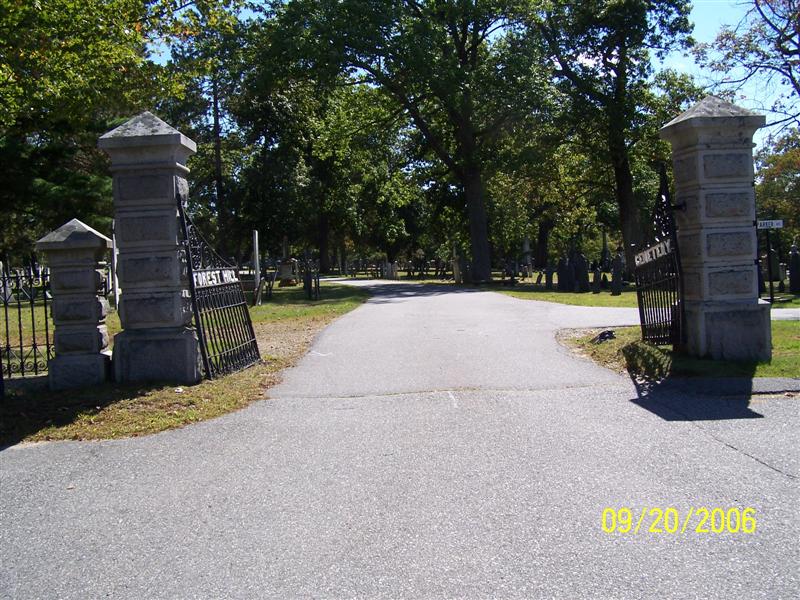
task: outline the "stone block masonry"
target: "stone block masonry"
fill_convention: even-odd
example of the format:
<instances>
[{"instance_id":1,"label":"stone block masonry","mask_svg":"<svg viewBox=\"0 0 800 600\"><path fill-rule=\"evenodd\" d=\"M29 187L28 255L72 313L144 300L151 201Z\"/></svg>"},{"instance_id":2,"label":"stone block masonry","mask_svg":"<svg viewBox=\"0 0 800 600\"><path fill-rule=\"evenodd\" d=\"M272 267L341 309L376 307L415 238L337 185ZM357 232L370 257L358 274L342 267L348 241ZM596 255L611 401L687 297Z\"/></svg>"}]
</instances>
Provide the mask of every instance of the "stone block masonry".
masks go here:
<instances>
[{"instance_id":1,"label":"stone block masonry","mask_svg":"<svg viewBox=\"0 0 800 600\"><path fill-rule=\"evenodd\" d=\"M55 357L49 362L48 371L49 387L54 390L100 385L108 379L111 354L107 350L109 340L105 320L109 310L108 302L102 294L104 278L105 255L111 247L111 240L78 220L74 219L37 241L36 249L45 253L46 259L51 271L52 314L55 329L54 333Z\"/></svg>"},{"instance_id":2,"label":"stone block masonry","mask_svg":"<svg viewBox=\"0 0 800 600\"><path fill-rule=\"evenodd\" d=\"M188 189L186 161L197 150L194 142L149 112L145 112L102 136L98 145L111 157L112 167L117 241L119 253L118 270L121 293L119 313L123 331L115 337L113 362L116 379L121 382L156 381L195 383L201 379L201 363L198 339L192 324L192 314L188 278L176 200L178 195L186 197Z\"/></svg>"},{"instance_id":3,"label":"stone block masonry","mask_svg":"<svg viewBox=\"0 0 800 600\"><path fill-rule=\"evenodd\" d=\"M757 258L757 242L755 225L754 168L752 159L753 133L765 124L765 117L743 109L713 96L709 96L661 128L661 137L671 142L675 182L675 204L686 208L675 212L682 263L688 352L696 356L733 360L770 360L771 354L770 305L758 299Z\"/></svg>"}]
</instances>

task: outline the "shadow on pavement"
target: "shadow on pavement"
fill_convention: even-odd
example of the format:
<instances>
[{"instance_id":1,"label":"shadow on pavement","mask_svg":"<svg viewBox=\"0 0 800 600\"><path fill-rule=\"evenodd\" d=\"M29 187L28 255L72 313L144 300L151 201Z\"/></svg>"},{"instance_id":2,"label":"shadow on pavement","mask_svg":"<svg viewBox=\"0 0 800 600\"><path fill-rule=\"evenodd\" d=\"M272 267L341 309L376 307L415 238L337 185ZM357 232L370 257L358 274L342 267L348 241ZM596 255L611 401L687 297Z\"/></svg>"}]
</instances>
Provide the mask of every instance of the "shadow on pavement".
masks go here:
<instances>
[{"instance_id":1,"label":"shadow on pavement","mask_svg":"<svg viewBox=\"0 0 800 600\"><path fill-rule=\"evenodd\" d=\"M645 382L632 378L638 395L632 402L667 421L729 420L763 418L762 414L753 411L749 407L753 386L752 378L678 378L669 377L659 382Z\"/></svg>"},{"instance_id":2,"label":"shadow on pavement","mask_svg":"<svg viewBox=\"0 0 800 600\"><path fill-rule=\"evenodd\" d=\"M432 297L452 294L479 293L483 291L488 291L488 288L484 289L471 287L464 287L453 285L419 284L407 283L401 284L379 284L371 285L367 284L359 286L368 289L373 296L367 301L370 303L385 303L397 301L397 299L427 297Z\"/></svg>"},{"instance_id":3,"label":"shadow on pavement","mask_svg":"<svg viewBox=\"0 0 800 600\"><path fill-rule=\"evenodd\" d=\"M66 392L51 392L47 387L47 378L45 376L25 381L19 380L9 389L5 398L0 400L0 452L15 445L28 437L48 428L68 425L83 417L90 417L108 406L121 401L137 399L147 392L163 387L163 383L124 385L109 383L99 386L77 389Z\"/></svg>"}]
</instances>

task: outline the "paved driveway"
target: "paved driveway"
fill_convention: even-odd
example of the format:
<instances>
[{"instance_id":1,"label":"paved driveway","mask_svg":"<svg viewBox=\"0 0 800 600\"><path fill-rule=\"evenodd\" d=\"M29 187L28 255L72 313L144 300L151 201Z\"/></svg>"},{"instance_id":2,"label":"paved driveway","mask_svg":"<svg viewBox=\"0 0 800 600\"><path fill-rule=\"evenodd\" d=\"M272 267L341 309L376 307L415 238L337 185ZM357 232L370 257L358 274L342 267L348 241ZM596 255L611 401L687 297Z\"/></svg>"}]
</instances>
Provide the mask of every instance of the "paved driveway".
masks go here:
<instances>
[{"instance_id":1,"label":"paved driveway","mask_svg":"<svg viewBox=\"0 0 800 600\"><path fill-rule=\"evenodd\" d=\"M320 335L311 352L266 399L227 417L147 438L99 443L55 443L0 451L0 598L178 598L409 597L798 598L800 557L798 400L778 393L750 399L746 389L709 396L681 387L636 388L629 380L573 356L553 341L557 328L630 323L630 312L522 301L489 292L455 292L433 286L371 285L376 295L367 304L337 321ZM695 517L685 534L645 533L650 517L638 534L603 533L600 518L605 508L630 507L636 517L646 507L675 507L681 514L702 507L754 507L758 526L755 534L695 533Z\"/></svg>"}]
</instances>

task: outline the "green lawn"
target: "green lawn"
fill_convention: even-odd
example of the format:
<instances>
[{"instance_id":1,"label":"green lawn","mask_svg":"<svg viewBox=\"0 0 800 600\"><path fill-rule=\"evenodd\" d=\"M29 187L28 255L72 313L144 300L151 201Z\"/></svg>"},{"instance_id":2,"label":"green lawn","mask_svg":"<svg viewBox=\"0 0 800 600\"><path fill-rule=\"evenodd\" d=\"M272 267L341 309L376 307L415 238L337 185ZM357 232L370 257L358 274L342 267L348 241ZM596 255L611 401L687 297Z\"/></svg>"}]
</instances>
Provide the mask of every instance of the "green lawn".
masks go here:
<instances>
[{"instance_id":1,"label":"green lawn","mask_svg":"<svg viewBox=\"0 0 800 600\"><path fill-rule=\"evenodd\" d=\"M587 293L562 292L551 290L547 290L542 286L531 284L519 284L511 288L494 289L506 295L525 300L534 300L552 302L570 305L609 307L637 307L637 298L635 289L631 287L624 289L621 295L615 297L607 290L603 290L599 294Z\"/></svg>"},{"instance_id":2,"label":"green lawn","mask_svg":"<svg viewBox=\"0 0 800 600\"><path fill-rule=\"evenodd\" d=\"M565 336L563 341L604 366L622 372L626 371L635 376L656 380L669 376L692 377L800 377L800 321L772 321L772 339L773 353L771 362L745 362L717 361L696 358L672 352L671 348L654 346L641 341L641 329L637 327L613 328L617 338L598 344L591 341L600 330L584 331L575 336Z\"/></svg>"},{"instance_id":3,"label":"green lawn","mask_svg":"<svg viewBox=\"0 0 800 600\"><path fill-rule=\"evenodd\" d=\"M514 297L526 300L535 300L552 302L571 305L611 307L638 307L635 287L631 286L625 288L620 296L612 296L607 289L598 294L594 294L590 292L584 293L560 292L546 289L540 285L522 283L510 288L492 288L499 292ZM800 308L800 295L776 294L776 301L771 308L778 309ZM769 297L764 295L764 299Z\"/></svg>"},{"instance_id":4,"label":"green lawn","mask_svg":"<svg viewBox=\"0 0 800 600\"><path fill-rule=\"evenodd\" d=\"M800 295L795 294L791 294L787 293L775 294L775 302L772 307L773 309L777 309L800 308ZM762 295L762 299L769 299L769 293Z\"/></svg>"},{"instance_id":5,"label":"green lawn","mask_svg":"<svg viewBox=\"0 0 800 600\"><path fill-rule=\"evenodd\" d=\"M250 311L252 320L256 323L313 316L320 317L337 316L351 310L363 302L370 295L365 290L351 286L329 283L322 280L320 291L320 300L314 301L307 299L302 285L279 288L275 286L272 300L263 302L261 306L251 307Z\"/></svg>"},{"instance_id":6,"label":"green lawn","mask_svg":"<svg viewBox=\"0 0 800 600\"><path fill-rule=\"evenodd\" d=\"M31 344L35 335L38 344L43 344L48 331L52 343L54 328L51 311L51 303L47 303L47 310L42 303L37 303L32 310L30 306L24 306L20 311L16 306L0 307L0 320L2 320L2 327L0 327L0 339L4 342L9 341L12 347L19 345L20 341L27 346ZM121 330L118 313L112 308L106 319L106 323L110 335L117 333ZM6 314L9 325L7 333L5 328ZM20 339L20 319L22 335Z\"/></svg>"}]
</instances>

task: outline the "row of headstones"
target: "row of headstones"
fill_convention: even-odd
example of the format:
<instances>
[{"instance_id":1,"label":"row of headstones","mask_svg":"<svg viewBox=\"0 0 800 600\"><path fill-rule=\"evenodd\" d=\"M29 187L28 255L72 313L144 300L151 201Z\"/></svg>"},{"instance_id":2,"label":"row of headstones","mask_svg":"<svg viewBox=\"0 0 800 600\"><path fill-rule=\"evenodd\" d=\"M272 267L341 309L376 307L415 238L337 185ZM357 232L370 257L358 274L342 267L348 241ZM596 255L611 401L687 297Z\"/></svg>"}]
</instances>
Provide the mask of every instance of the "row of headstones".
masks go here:
<instances>
[{"instance_id":1,"label":"row of headstones","mask_svg":"<svg viewBox=\"0 0 800 600\"><path fill-rule=\"evenodd\" d=\"M786 272L788 269L789 288L789 292L793 294L800 294L800 251L795 243L790 249L789 263L778 263L777 257L773 254L772 282L778 282L778 291L782 293L786 291L785 286ZM759 293L762 294L766 293L769 269L762 264L768 259L765 255L758 264L759 278Z\"/></svg>"},{"instance_id":2,"label":"row of headstones","mask_svg":"<svg viewBox=\"0 0 800 600\"><path fill-rule=\"evenodd\" d=\"M607 276L596 262L591 264L584 254L573 251L569 257L562 257L558 262L556 272L558 280L557 289L562 292L575 292L584 293L589 291L598 294L609 286L609 282ZM610 286L612 295L621 295L623 287L623 280L624 262L621 252L617 252L611 263L611 277ZM551 279L546 285L547 289L552 289L552 269L547 269Z\"/></svg>"},{"instance_id":3,"label":"row of headstones","mask_svg":"<svg viewBox=\"0 0 800 600\"><path fill-rule=\"evenodd\" d=\"M42 287L42 282L47 280L49 276L49 269L45 266L40 266L20 268L10 267L0 260L0 300L5 304L16 302L21 291L26 300L35 300L38 296ZM49 291L45 291L47 298L51 298Z\"/></svg>"},{"instance_id":4,"label":"row of headstones","mask_svg":"<svg viewBox=\"0 0 800 600\"><path fill-rule=\"evenodd\" d=\"M405 271L407 277L431 275L436 278L444 278L450 275L448 267L453 268L448 262L440 259L430 261L418 260L390 261L385 260L381 262L367 261L358 259L349 263L346 268L347 275L355 277L360 273L364 273L368 276L383 279L396 280L400 278L400 272Z\"/></svg>"}]
</instances>

